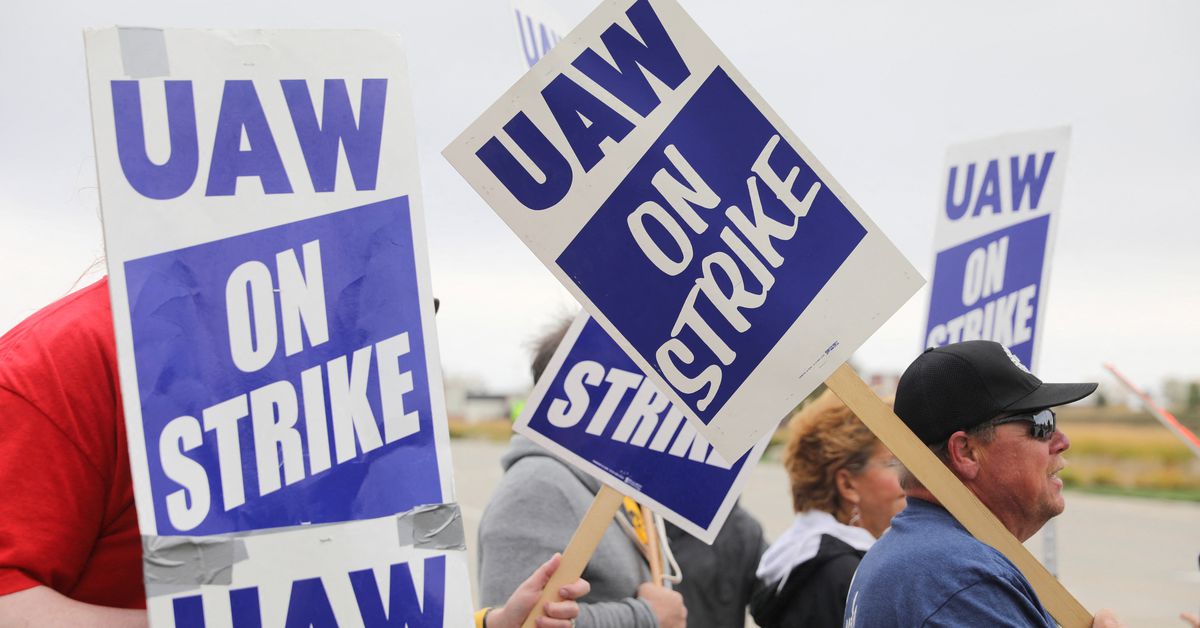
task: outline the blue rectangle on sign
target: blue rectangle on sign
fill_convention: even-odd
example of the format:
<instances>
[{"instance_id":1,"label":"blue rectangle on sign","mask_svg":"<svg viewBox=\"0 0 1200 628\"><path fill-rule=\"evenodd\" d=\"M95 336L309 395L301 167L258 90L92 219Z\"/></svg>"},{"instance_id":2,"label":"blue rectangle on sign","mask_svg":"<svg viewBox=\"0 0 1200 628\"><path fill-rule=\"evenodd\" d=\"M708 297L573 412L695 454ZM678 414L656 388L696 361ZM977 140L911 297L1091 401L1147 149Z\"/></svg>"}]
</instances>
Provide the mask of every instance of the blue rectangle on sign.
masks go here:
<instances>
[{"instance_id":1,"label":"blue rectangle on sign","mask_svg":"<svg viewBox=\"0 0 1200 628\"><path fill-rule=\"evenodd\" d=\"M730 466L696 432L595 320L589 318L529 419L528 427L706 530L720 510L751 452L748 452Z\"/></svg>"},{"instance_id":2,"label":"blue rectangle on sign","mask_svg":"<svg viewBox=\"0 0 1200 628\"><path fill-rule=\"evenodd\" d=\"M1004 228L938 253L936 257L925 343L928 348L968 340L994 340L1008 347L1027 367L1031 365L1036 327L1050 216L1046 215Z\"/></svg>"},{"instance_id":3,"label":"blue rectangle on sign","mask_svg":"<svg viewBox=\"0 0 1200 628\"><path fill-rule=\"evenodd\" d=\"M663 376L704 422L708 424L803 312L864 237L867 231L725 72L717 68L556 260L562 269L650 365Z\"/></svg>"},{"instance_id":4,"label":"blue rectangle on sign","mask_svg":"<svg viewBox=\"0 0 1200 628\"><path fill-rule=\"evenodd\" d=\"M433 427L408 197L397 198L131 261L125 265L144 434L157 527L156 534L213 534L310 523L325 523L379 517L443 501Z\"/></svg>"}]
</instances>

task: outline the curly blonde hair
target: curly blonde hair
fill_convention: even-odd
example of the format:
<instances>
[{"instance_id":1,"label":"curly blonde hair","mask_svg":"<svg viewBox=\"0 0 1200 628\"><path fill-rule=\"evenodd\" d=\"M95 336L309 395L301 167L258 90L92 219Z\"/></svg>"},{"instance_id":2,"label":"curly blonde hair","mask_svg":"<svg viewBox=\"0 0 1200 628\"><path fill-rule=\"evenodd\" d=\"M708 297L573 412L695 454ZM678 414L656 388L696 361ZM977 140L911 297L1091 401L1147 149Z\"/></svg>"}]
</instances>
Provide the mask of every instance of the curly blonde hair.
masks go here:
<instances>
[{"instance_id":1,"label":"curly blonde hair","mask_svg":"<svg viewBox=\"0 0 1200 628\"><path fill-rule=\"evenodd\" d=\"M791 432L785 450L784 464L790 480L794 510L800 512L815 509L836 514L841 506L841 497L836 484L836 473L843 468L855 475L863 470L880 442L874 435L836 395L828 389L817 398L794 413L789 422Z\"/></svg>"}]
</instances>

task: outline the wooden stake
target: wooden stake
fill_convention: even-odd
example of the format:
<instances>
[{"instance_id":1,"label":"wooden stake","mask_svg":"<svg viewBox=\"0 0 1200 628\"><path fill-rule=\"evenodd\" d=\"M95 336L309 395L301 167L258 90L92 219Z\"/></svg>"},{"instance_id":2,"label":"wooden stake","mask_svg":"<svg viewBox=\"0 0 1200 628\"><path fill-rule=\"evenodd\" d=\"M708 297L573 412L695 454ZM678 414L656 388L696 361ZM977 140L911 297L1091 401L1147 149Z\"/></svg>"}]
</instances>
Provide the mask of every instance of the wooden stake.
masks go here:
<instances>
[{"instance_id":1,"label":"wooden stake","mask_svg":"<svg viewBox=\"0 0 1200 628\"><path fill-rule=\"evenodd\" d=\"M648 551L648 558L651 574L651 583L657 586L663 586L662 552L657 529L656 515L644 504L639 504L646 531Z\"/></svg>"},{"instance_id":2,"label":"wooden stake","mask_svg":"<svg viewBox=\"0 0 1200 628\"><path fill-rule=\"evenodd\" d=\"M549 602L560 601L559 590L580 577L623 500L623 495L606 485L602 485L564 552L559 567L550 579L537 603L522 625L522 628L533 628L537 617L542 616L545 604Z\"/></svg>"},{"instance_id":3,"label":"wooden stake","mask_svg":"<svg viewBox=\"0 0 1200 628\"><path fill-rule=\"evenodd\" d=\"M1063 628L1086 628L1092 625L1093 617L1026 549L999 521L945 466L870 389L848 364L843 364L826 381L827 386L856 414L922 484L932 492L946 509L976 538L1001 552L1021 570L1036 592L1043 605Z\"/></svg>"}]
</instances>

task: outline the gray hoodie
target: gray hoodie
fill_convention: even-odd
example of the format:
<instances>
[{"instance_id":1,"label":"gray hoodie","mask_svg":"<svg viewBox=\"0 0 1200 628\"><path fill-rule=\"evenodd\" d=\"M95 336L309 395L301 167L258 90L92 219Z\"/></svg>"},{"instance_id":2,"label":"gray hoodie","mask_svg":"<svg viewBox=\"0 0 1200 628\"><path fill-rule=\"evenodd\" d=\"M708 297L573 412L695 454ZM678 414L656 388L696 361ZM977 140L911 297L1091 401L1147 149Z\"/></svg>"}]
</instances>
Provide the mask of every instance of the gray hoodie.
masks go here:
<instances>
[{"instance_id":1,"label":"gray hoodie","mask_svg":"<svg viewBox=\"0 0 1200 628\"><path fill-rule=\"evenodd\" d=\"M483 606L501 606L521 582L556 552L563 551L600 487L599 481L581 472L520 435L514 435L501 463L505 473L483 514L479 530L478 552L481 602ZM591 593L580 601L581 611L576 623L577 628L653 628L659 625L650 607L635 596L638 585L649 580L648 567L640 552L614 518L582 575L591 585Z\"/></svg>"}]
</instances>

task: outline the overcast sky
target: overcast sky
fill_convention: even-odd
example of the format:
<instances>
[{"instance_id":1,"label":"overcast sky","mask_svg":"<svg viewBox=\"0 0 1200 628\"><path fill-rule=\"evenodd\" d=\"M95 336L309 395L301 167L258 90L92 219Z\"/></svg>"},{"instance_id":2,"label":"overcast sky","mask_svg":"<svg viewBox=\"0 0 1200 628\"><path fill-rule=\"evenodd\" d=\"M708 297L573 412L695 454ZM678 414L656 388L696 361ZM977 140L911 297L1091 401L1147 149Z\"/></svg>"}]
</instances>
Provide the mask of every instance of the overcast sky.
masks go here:
<instances>
[{"instance_id":1,"label":"overcast sky","mask_svg":"<svg viewBox=\"0 0 1200 628\"><path fill-rule=\"evenodd\" d=\"M1048 380L1106 379L1100 364L1112 360L1136 381L1156 387L1162 377L1200 377L1200 40L1200 2L995 2L986 8L963 2L743 2L683 0L683 6L926 278L932 266L934 214L941 200L940 177L947 145L1005 133L1070 124L1072 136L1038 371ZM59 2L15 1L0 24L0 288L0 333L66 292L103 253L81 29L109 25L236 28L372 28L399 32L407 43L435 292L443 304L437 320L444 368L449 375L476 376L494 390L527 388L528 342L557 315L574 311L574 301L439 154L443 148L522 74L523 66L509 0L490 2L386 2L293 0L285 5L247 0ZM919 349L928 292L923 289L858 352L855 361L863 371L901 371ZM591 4L561 0L562 16L582 18Z\"/></svg>"}]
</instances>

